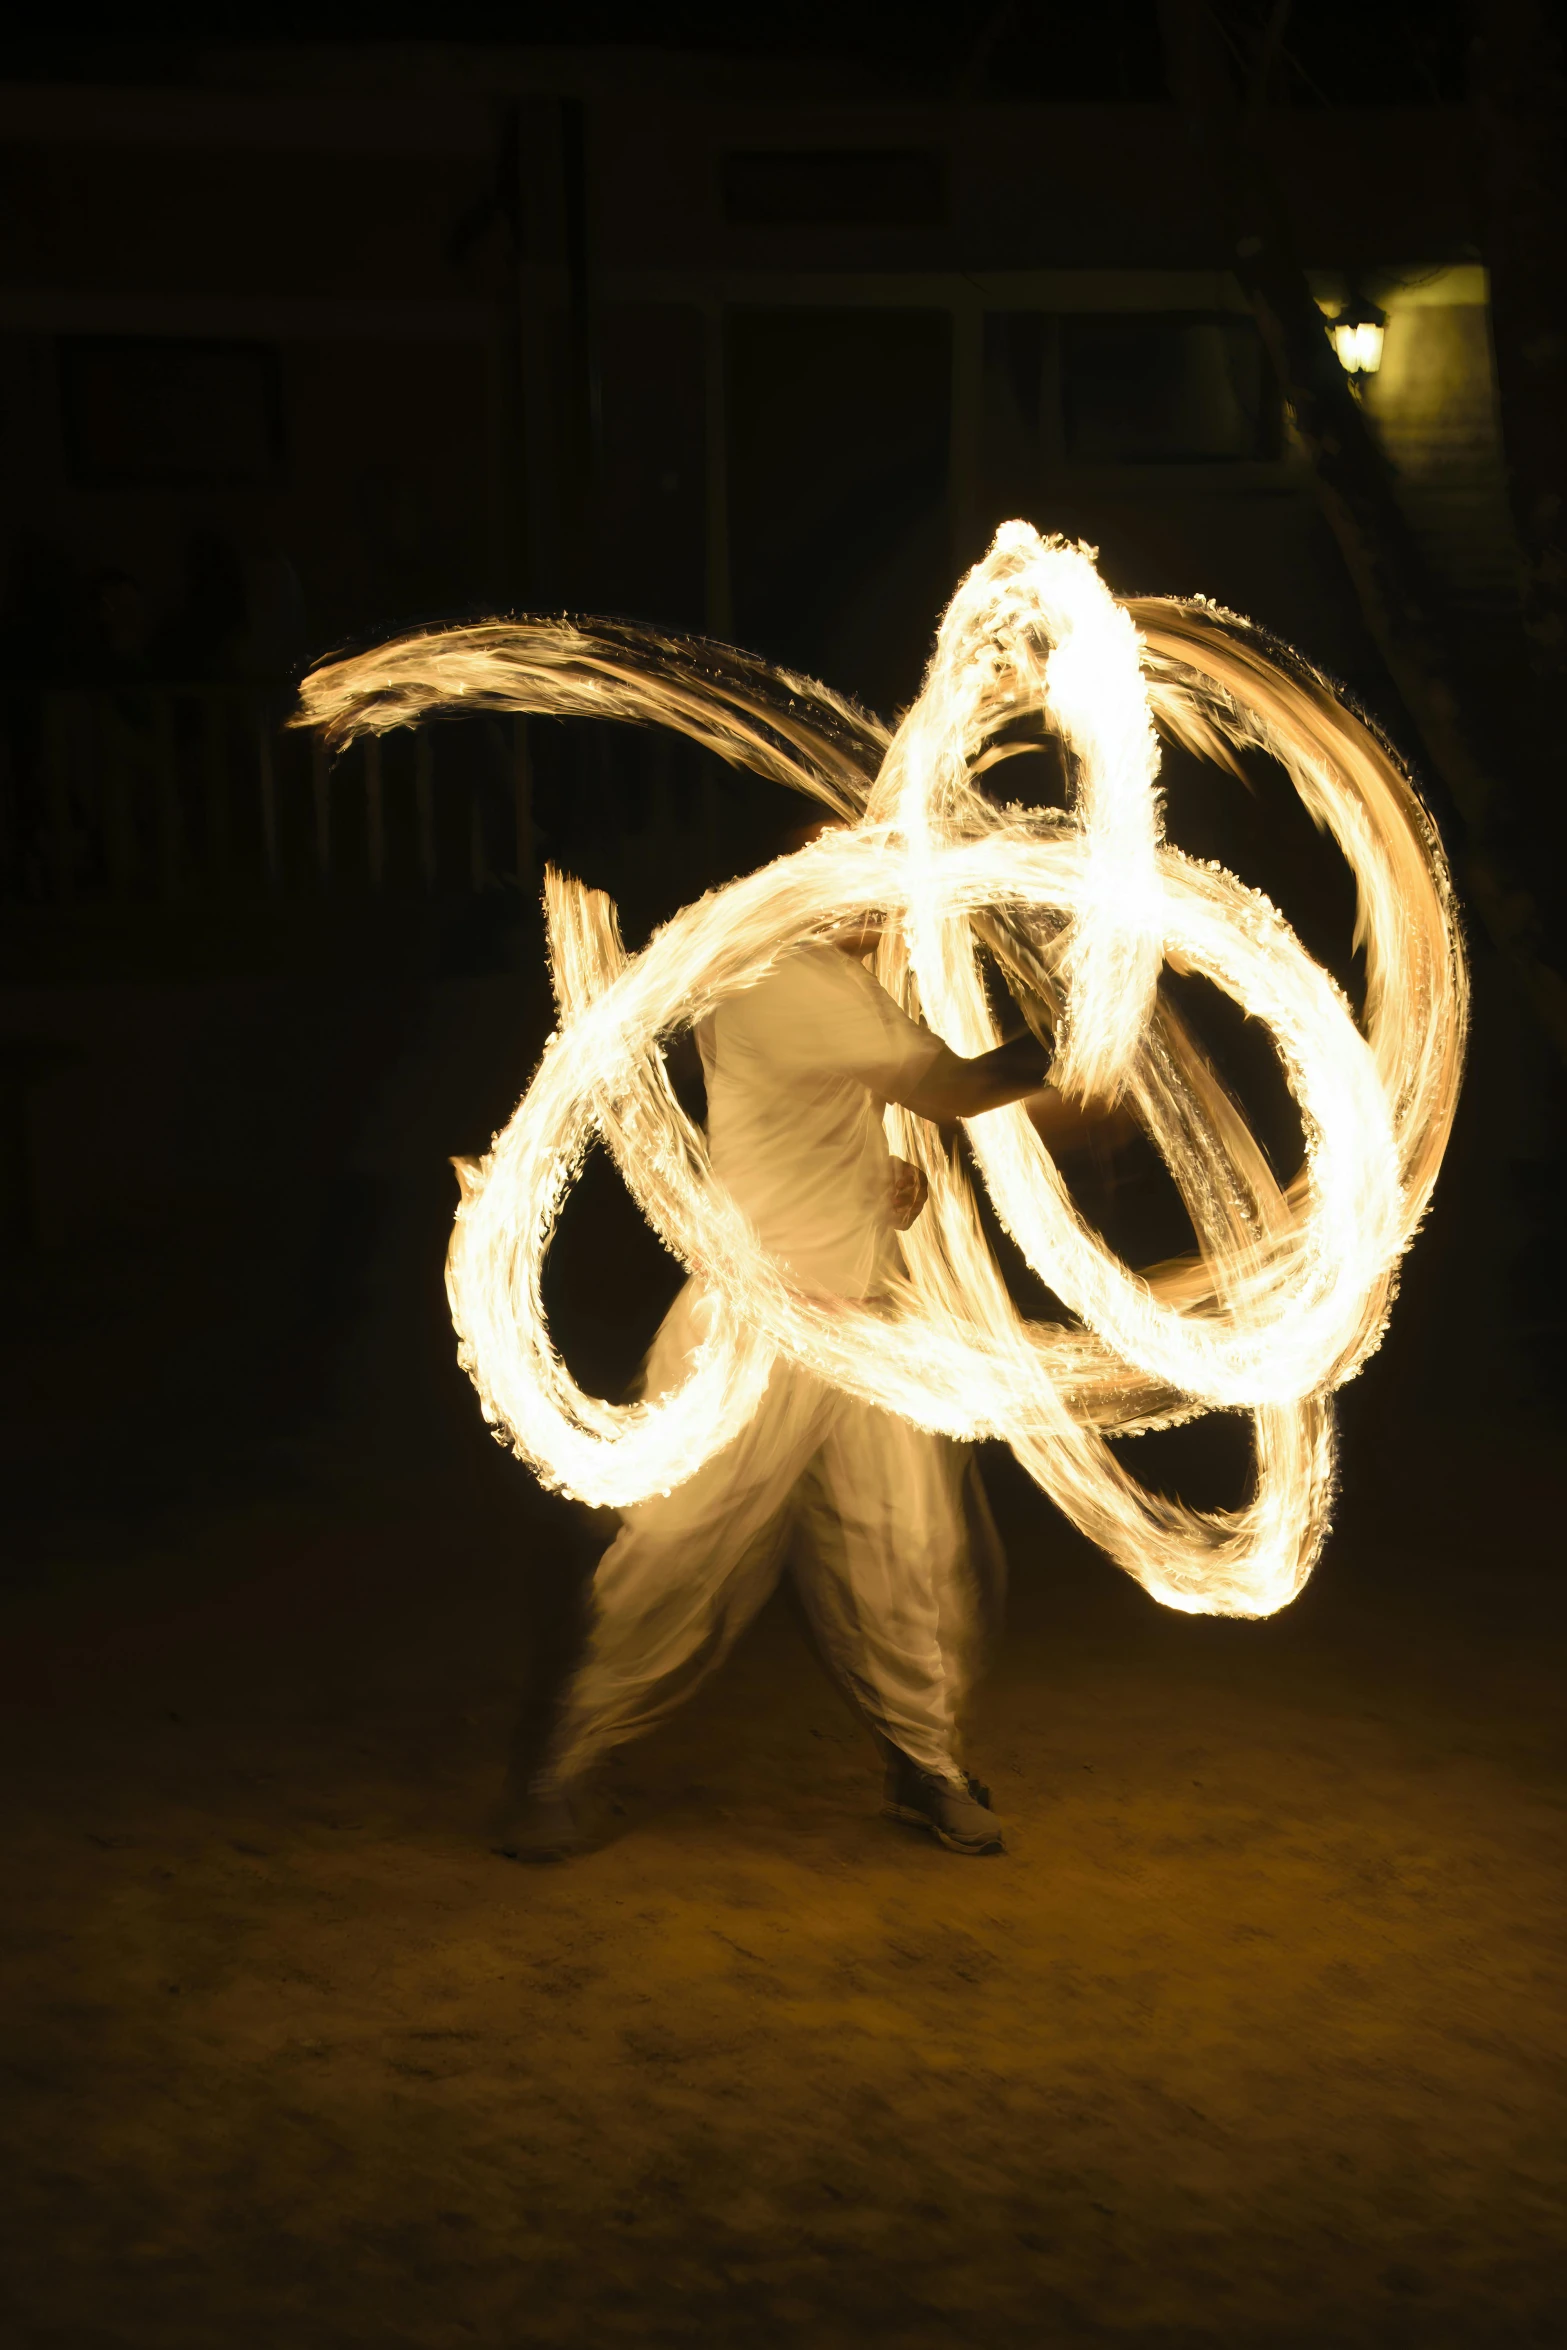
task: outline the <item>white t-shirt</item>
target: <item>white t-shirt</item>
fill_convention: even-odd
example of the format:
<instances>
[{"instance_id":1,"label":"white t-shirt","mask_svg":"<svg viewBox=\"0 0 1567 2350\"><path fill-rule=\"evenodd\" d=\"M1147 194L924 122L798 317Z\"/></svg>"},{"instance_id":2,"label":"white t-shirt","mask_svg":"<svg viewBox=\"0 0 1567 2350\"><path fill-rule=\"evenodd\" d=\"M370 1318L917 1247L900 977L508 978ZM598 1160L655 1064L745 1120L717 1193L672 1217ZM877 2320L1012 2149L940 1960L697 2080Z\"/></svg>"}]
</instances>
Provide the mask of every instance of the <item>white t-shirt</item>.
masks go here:
<instances>
[{"instance_id":1,"label":"white t-shirt","mask_svg":"<svg viewBox=\"0 0 1567 2350\"><path fill-rule=\"evenodd\" d=\"M888 1248L890 1165L882 1114L887 1098L928 1069L941 1050L939 1040L908 1018L862 964L833 946L812 946L790 953L758 984L724 1000L696 1030L707 1084L709 1141L714 1169L749 1219L763 1245L807 1288L857 1298L871 1289Z\"/></svg>"}]
</instances>

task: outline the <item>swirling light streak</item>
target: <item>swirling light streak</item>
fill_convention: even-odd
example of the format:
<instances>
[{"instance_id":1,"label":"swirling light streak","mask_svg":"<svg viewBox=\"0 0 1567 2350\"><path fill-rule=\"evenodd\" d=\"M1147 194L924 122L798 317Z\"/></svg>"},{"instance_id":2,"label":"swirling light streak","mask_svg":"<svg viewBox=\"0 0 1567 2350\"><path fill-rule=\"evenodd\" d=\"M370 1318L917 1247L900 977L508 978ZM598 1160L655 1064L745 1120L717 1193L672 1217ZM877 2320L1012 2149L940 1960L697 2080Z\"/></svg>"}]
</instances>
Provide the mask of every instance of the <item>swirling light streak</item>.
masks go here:
<instances>
[{"instance_id":1,"label":"swirling light streak","mask_svg":"<svg viewBox=\"0 0 1567 2350\"><path fill-rule=\"evenodd\" d=\"M594 1503L623 1506L682 1481L746 1425L778 1354L931 1430L1004 1440L1071 1519L1164 1603L1189 1611L1266 1615L1299 1591L1326 1536L1333 1481L1333 1395L1381 1339L1398 1263L1427 1207L1453 1116L1467 1026L1467 981L1450 883L1436 834L1388 747L1302 662L1209 605L1111 599L1088 552L1009 523L943 618L924 691L894 735L818 687L737 654L622 627L503 621L406 638L308 677L298 720L338 743L458 706L667 723L736 763L814 795L851 824L689 906L628 959L607 899L552 874L545 902L560 1024L517 1111L485 1160L467 1168L447 1268L453 1318L488 1419L545 1480ZM793 948L873 910L888 917L877 974L903 1004L967 1054L999 1041L977 953L989 952L1035 1032L1056 1038L1055 1082L1082 1097L1125 1095L1177 1184L1199 1245L1179 1262L1136 1274L1087 1226L1020 1104L967 1122L974 1158L1002 1222L1078 1326L1025 1322L1005 1292L964 1167L923 1120L889 1109L892 1145L927 1171L930 1204L902 1243L904 1274L872 1303L811 1296L759 1249L668 1084L660 1045ZM703 1285L705 1330L682 1386L621 1407L584 1393L558 1356L542 1305L542 1270L561 1203L593 1142L605 1142L650 1225ZM1161 841L1157 730L1221 765L1249 746L1276 759L1353 868L1367 979L1364 1025L1265 898ZM1304 1164L1282 1188L1219 1078L1157 983L1164 962L1203 975L1269 1030L1302 1119ZM1231 1512L1198 1512L1137 1485L1109 1440L1218 1409L1252 1414L1256 1470L1251 1498ZM1020 721L1055 732L1069 757L1071 810L997 808L975 779L1016 748Z\"/></svg>"}]
</instances>

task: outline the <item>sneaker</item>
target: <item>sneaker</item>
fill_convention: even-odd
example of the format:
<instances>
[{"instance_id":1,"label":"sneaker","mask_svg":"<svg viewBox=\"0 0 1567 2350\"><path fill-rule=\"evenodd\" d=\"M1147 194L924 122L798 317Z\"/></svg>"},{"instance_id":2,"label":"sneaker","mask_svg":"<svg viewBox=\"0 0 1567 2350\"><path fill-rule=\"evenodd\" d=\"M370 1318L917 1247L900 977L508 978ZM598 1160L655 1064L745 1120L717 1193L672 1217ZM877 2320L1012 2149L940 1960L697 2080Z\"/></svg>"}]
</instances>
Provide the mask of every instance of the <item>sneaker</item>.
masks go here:
<instances>
[{"instance_id":1,"label":"sneaker","mask_svg":"<svg viewBox=\"0 0 1567 2350\"><path fill-rule=\"evenodd\" d=\"M536 1785L516 1795L506 1792L492 1824L491 1847L504 1857L520 1861L549 1862L567 1860L583 1848L583 1830L572 1791L560 1785Z\"/></svg>"},{"instance_id":2,"label":"sneaker","mask_svg":"<svg viewBox=\"0 0 1567 2350\"><path fill-rule=\"evenodd\" d=\"M971 1856L995 1855L1005 1851L1004 1836L990 1809L990 1791L969 1773L954 1781L916 1765L910 1758L894 1750L888 1770L883 1816L929 1831L947 1849Z\"/></svg>"}]
</instances>

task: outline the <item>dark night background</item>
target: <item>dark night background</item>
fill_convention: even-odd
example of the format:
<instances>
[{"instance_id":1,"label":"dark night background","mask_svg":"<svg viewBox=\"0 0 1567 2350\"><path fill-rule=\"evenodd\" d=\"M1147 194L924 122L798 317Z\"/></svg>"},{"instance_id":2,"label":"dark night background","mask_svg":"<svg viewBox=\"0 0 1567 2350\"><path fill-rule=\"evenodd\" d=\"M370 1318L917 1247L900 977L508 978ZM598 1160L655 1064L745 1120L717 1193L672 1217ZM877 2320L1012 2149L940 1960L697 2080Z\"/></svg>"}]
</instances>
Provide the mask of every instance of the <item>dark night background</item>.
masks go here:
<instances>
[{"instance_id":1,"label":"dark night background","mask_svg":"<svg viewBox=\"0 0 1567 2350\"><path fill-rule=\"evenodd\" d=\"M643 2343L1505 2348L1564 2341L1560 1847L1564 796L1558 708L1567 678L1567 162L1560 22L1545 0L867 7L489 8L39 10L0 49L0 1054L6 1898L0 1912L0 2340L35 2350ZM1376 716L1420 777L1456 865L1474 966L1476 1043L1451 1154L1384 1348L1342 1398L1344 1482L1327 1557L1293 1609L1252 1626L1167 1615L1074 1536L1004 1455L985 1462L1013 1566L1009 1623L973 1729L1012 1850L974 1868L881 1822L875 1762L778 1600L720 1681L613 1771L616 1835L566 1870L509 1867L480 1832L518 1701L559 1670L599 1530L491 1444L455 1357L440 1279L456 1152L482 1150L521 1092L552 1020L535 895L545 860L614 893L629 937L783 846L802 806L669 740L536 721L442 724L330 762L281 725L309 662L420 620L507 609L612 612L732 639L893 714L910 700L954 580L1011 514L1092 542L1119 593L1208 593L1296 644ZM1269 891L1353 995L1352 889L1277 775L1226 781L1169 758L1169 834ZM613 1392L631 1375L677 1273L596 1163L570 1205L552 1272L557 1330L576 1369ZM1133 1153L1080 1173L1085 1206L1136 1262L1182 1245L1158 1169ZM1248 1470L1238 1424L1216 1421L1126 1448L1142 1475L1202 1503L1238 1499ZM1281 1165L1299 1134L1253 1036L1192 1000ZM1317 322L1348 301L1385 314L1383 366L1351 395Z\"/></svg>"}]
</instances>

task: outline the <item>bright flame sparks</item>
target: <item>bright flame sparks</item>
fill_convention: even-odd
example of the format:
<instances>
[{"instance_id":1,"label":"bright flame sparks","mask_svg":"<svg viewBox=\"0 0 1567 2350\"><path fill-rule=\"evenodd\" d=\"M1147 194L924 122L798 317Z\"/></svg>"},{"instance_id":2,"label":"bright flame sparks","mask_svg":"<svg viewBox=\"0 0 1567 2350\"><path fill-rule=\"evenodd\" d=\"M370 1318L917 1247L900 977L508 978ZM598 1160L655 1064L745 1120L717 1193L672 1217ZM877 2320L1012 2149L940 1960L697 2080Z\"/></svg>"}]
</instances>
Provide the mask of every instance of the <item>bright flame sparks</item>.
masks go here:
<instances>
[{"instance_id":1,"label":"bright flame sparks","mask_svg":"<svg viewBox=\"0 0 1567 2350\"><path fill-rule=\"evenodd\" d=\"M545 901L560 1024L512 1121L465 1178L447 1268L453 1318L487 1417L545 1481L594 1504L624 1506L685 1480L747 1424L780 1353L874 1404L960 1438L1002 1438L1068 1517L1165 1604L1188 1611L1264 1616L1299 1592L1325 1539L1334 1476L1332 1394L1372 1353L1385 1326L1398 1261L1426 1210L1449 1132L1463 1060L1468 988L1449 876L1432 827L1391 752L1304 663L1213 606L1111 598L1086 551L1010 523L951 602L921 696L893 736L816 686L739 655L623 627L501 621L407 638L310 676L298 720L339 743L453 707L588 715L670 725L730 760L824 800L851 824L691 905L628 959L608 900L552 873ZM906 1009L967 1055L999 1042L977 955L986 949L1036 1032L1057 1037L1056 1083L1084 1097L1124 1095L1171 1173L1198 1237L1195 1255L1137 1274L1084 1222L1020 1104L969 1121L972 1152L1000 1219L1077 1327L1025 1322L1004 1289L965 1169L921 1119L889 1109L892 1147L926 1169L930 1205L902 1242L905 1272L888 1299L858 1303L806 1294L758 1247L668 1084L660 1043L849 915L887 915L877 974ZM620 1407L580 1390L553 1346L540 1294L544 1261L566 1192L594 1141L605 1142L647 1220L704 1287L707 1329L681 1387ZM1276 759L1354 871L1367 980L1364 1025L1265 898L1161 842L1157 731L1231 770L1241 747ZM1269 1030L1303 1121L1306 1163L1282 1189L1231 1097L1157 982L1164 962L1205 977ZM1109 1440L1218 1409L1251 1413L1255 1487L1239 1510L1200 1513L1137 1485ZM996 807L974 778L1016 747L1019 721L1058 735L1073 779L1071 812Z\"/></svg>"}]
</instances>

